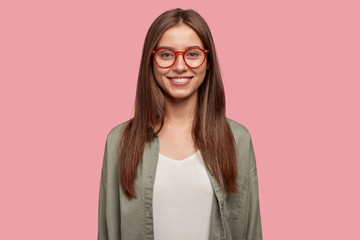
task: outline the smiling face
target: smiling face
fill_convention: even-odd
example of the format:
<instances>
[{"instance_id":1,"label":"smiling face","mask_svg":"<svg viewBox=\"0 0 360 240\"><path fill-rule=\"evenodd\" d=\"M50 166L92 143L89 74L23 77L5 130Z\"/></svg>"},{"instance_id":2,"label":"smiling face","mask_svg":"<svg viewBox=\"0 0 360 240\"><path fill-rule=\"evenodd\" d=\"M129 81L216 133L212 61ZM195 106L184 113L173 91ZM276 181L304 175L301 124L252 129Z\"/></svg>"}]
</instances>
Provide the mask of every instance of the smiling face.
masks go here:
<instances>
[{"instance_id":1,"label":"smiling face","mask_svg":"<svg viewBox=\"0 0 360 240\"><path fill-rule=\"evenodd\" d=\"M198 87L201 85L205 77L208 63L205 55L205 60L201 66L197 68L189 68L184 61L182 54L178 54L176 57L176 61L170 68L161 68L153 59L154 76L156 81L163 91L166 98L176 100L176 99L193 98L197 98ZM156 49L161 47L169 48L176 52L177 51L185 51L190 47L196 46L204 50L204 46L201 40L195 31L190 27L184 24L179 24L173 27L172 27L165 31L155 48Z\"/></svg>"}]
</instances>

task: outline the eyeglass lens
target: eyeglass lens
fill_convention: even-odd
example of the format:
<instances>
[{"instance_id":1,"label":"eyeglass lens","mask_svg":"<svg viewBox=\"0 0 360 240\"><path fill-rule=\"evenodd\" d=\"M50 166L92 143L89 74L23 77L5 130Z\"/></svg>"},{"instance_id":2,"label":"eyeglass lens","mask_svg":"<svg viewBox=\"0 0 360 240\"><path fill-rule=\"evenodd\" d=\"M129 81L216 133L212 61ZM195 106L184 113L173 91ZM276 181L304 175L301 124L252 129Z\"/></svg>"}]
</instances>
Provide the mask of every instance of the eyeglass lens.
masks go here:
<instances>
[{"instance_id":1,"label":"eyeglass lens","mask_svg":"<svg viewBox=\"0 0 360 240\"><path fill-rule=\"evenodd\" d=\"M184 52L184 58L187 65L194 68L200 66L204 61L205 55L203 51L199 49L188 49L188 50ZM155 54L156 62L162 67L169 67L174 63L176 59L176 55L174 51L167 49L158 49Z\"/></svg>"}]
</instances>

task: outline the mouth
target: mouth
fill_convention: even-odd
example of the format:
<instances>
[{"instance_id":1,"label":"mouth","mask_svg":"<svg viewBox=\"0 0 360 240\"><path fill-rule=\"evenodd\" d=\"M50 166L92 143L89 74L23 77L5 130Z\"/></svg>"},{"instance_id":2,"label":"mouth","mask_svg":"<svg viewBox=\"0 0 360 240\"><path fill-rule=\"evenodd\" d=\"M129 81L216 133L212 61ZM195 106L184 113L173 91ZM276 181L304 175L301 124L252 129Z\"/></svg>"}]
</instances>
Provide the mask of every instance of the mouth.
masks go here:
<instances>
[{"instance_id":1,"label":"mouth","mask_svg":"<svg viewBox=\"0 0 360 240\"><path fill-rule=\"evenodd\" d=\"M180 86L184 86L190 83L192 78L194 77L190 76L192 77L185 76L181 76L183 77L167 77L173 85Z\"/></svg>"}]
</instances>

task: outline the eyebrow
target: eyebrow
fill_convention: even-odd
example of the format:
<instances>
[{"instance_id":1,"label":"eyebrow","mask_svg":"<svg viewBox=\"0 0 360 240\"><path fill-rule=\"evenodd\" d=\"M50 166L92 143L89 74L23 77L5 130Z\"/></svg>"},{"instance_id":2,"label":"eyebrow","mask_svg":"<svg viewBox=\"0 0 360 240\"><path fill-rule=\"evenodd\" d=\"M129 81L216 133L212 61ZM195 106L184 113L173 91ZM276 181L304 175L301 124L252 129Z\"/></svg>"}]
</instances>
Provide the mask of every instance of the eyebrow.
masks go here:
<instances>
[{"instance_id":1,"label":"eyebrow","mask_svg":"<svg viewBox=\"0 0 360 240\"><path fill-rule=\"evenodd\" d=\"M171 47L167 46L160 46L155 49L163 48L170 49L174 51L175 51L175 49ZM195 45L187 47L186 46L185 50L192 48L198 48L203 49L199 46Z\"/></svg>"}]
</instances>

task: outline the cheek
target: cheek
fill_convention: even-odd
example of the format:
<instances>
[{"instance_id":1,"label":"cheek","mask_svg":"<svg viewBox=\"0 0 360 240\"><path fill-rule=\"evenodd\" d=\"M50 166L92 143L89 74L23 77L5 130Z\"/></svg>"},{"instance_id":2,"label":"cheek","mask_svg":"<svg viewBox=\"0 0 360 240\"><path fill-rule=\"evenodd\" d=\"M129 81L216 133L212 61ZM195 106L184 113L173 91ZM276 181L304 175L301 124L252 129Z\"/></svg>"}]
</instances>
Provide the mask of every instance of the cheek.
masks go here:
<instances>
[{"instance_id":1,"label":"cheek","mask_svg":"<svg viewBox=\"0 0 360 240\"><path fill-rule=\"evenodd\" d=\"M206 68L203 69L198 73L199 79L200 77L199 82L202 83L203 82L206 76L206 71L207 73Z\"/></svg>"},{"instance_id":2,"label":"cheek","mask_svg":"<svg viewBox=\"0 0 360 240\"><path fill-rule=\"evenodd\" d=\"M158 71L160 70L156 67L154 67L153 71L155 80L159 83L161 80L162 76L161 71Z\"/></svg>"},{"instance_id":3,"label":"cheek","mask_svg":"<svg viewBox=\"0 0 360 240\"><path fill-rule=\"evenodd\" d=\"M154 67L153 71L155 80L162 88L164 87L166 83L164 81L164 76L166 75L167 71L163 69L156 67Z\"/></svg>"}]
</instances>

